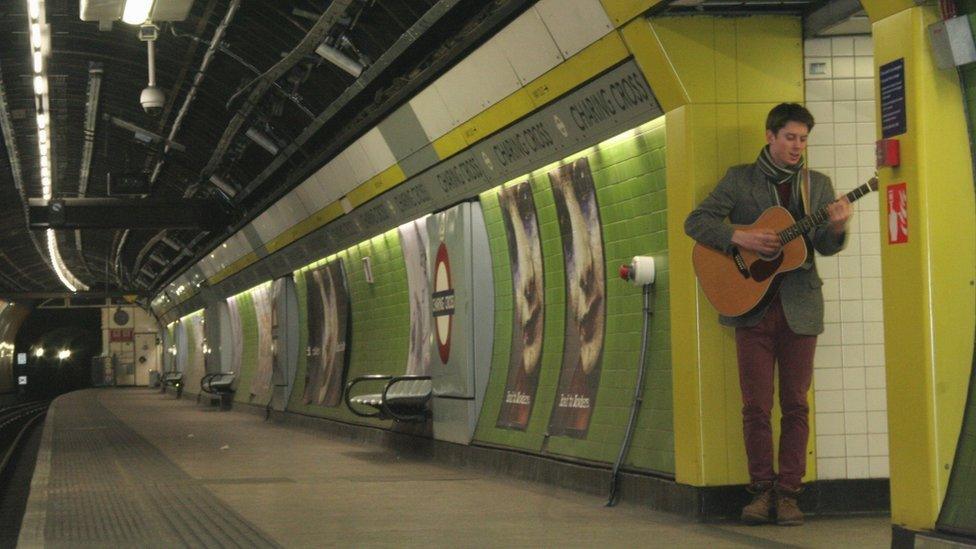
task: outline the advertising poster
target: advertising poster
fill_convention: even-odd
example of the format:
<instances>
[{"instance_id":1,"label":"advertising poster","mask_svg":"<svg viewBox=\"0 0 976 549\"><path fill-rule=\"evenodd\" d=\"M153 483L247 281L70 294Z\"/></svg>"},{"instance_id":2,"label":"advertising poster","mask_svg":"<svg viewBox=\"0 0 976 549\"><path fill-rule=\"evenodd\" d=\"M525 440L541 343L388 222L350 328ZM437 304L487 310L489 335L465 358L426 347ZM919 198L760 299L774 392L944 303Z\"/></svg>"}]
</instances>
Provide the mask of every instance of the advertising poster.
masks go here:
<instances>
[{"instance_id":1,"label":"advertising poster","mask_svg":"<svg viewBox=\"0 0 976 549\"><path fill-rule=\"evenodd\" d=\"M189 388L189 392L199 392L199 382L205 374L205 355L207 343L205 337L203 312L201 311L183 318L183 324L187 330L188 348L188 360L186 369L184 373L184 385Z\"/></svg>"},{"instance_id":2,"label":"advertising poster","mask_svg":"<svg viewBox=\"0 0 976 549\"><path fill-rule=\"evenodd\" d=\"M506 387L497 423L497 427L525 430L531 414L536 392L542 355L544 316L544 287L542 251L535 206L530 182L526 181L500 190L498 195L508 247L513 291L513 313L511 349Z\"/></svg>"},{"instance_id":3,"label":"advertising poster","mask_svg":"<svg viewBox=\"0 0 976 549\"><path fill-rule=\"evenodd\" d=\"M428 250L427 218L424 217L400 226L398 232L407 274L410 310L410 339L406 375L430 375L430 366L431 350L430 341L432 326L432 316L429 296L431 292L427 270Z\"/></svg>"},{"instance_id":4,"label":"advertising poster","mask_svg":"<svg viewBox=\"0 0 976 549\"><path fill-rule=\"evenodd\" d=\"M255 398L264 399L270 395L272 371L272 321L271 316L272 284L269 282L255 288L250 292L254 304L256 316L258 333L257 363L254 376L251 381L250 392Z\"/></svg>"},{"instance_id":5,"label":"advertising poster","mask_svg":"<svg viewBox=\"0 0 976 549\"><path fill-rule=\"evenodd\" d=\"M606 317L605 313L606 283L601 225L592 174L586 158L581 158L549 172L561 237L565 267L566 313L563 359L553 411L550 418L549 431L550 435L564 435L585 439L596 398L600 376Z\"/></svg>"},{"instance_id":6,"label":"advertising poster","mask_svg":"<svg viewBox=\"0 0 976 549\"><path fill-rule=\"evenodd\" d=\"M345 380L350 316L349 295L344 266L341 259L337 259L307 273L308 343L306 348L307 366L305 389L303 399L305 403L333 407L340 405Z\"/></svg>"},{"instance_id":7,"label":"advertising poster","mask_svg":"<svg viewBox=\"0 0 976 549\"><path fill-rule=\"evenodd\" d=\"M240 303L241 295L227 298L230 327L231 340L230 347L228 351L229 357L227 364L229 364L229 371L237 373L241 372L241 363L243 351L243 336L240 313Z\"/></svg>"}]
</instances>

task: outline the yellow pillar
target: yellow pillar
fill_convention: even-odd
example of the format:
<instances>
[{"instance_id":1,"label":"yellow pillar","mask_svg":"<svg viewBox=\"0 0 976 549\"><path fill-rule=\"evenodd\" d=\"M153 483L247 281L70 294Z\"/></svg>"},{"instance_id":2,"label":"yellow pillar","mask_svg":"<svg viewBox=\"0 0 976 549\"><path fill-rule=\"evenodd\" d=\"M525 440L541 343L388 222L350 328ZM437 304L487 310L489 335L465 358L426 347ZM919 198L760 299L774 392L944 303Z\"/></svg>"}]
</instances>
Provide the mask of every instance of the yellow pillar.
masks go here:
<instances>
[{"instance_id":1,"label":"yellow pillar","mask_svg":"<svg viewBox=\"0 0 976 549\"><path fill-rule=\"evenodd\" d=\"M671 298L671 316L676 476L677 482L698 486L722 485L748 482L740 413L741 402L732 332L718 325L716 313L698 289L690 260L693 241L684 235L683 222L688 213L708 194L729 166L754 161L764 141L763 125L769 108L782 101L802 101L803 91L801 23L798 18L775 16L728 18L699 16L636 19L620 30L666 113L667 149L666 155Z\"/></svg>"},{"instance_id":2,"label":"yellow pillar","mask_svg":"<svg viewBox=\"0 0 976 549\"><path fill-rule=\"evenodd\" d=\"M976 223L971 162L960 84L955 70L940 70L934 66L925 28L939 18L935 7L918 7L910 0L861 0L872 20L877 67L903 58L906 93L907 133L897 136L901 147L901 167L880 170L882 259L888 399L888 414L892 523L914 530L933 529L945 494L960 430L972 362L974 324L976 320ZM887 187L904 182L907 190L908 243L888 244Z\"/></svg>"}]
</instances>

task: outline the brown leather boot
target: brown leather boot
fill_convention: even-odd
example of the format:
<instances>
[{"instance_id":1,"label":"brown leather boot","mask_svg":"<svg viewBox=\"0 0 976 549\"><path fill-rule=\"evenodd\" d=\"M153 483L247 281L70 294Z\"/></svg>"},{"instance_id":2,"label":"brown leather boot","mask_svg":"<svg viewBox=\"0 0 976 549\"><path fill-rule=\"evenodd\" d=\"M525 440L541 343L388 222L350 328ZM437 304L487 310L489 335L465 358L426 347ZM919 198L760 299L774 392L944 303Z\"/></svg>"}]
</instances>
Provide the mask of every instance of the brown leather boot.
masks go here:
<instances>
[{"instance_id":1,"label":"brown leather boot","mask_svg":"<svg viewBox=\"0 0 976 549\"><path fill-rule=\"evenodd\" d=\"M804 516L798 505L797 499L802 489L790 489L777 485L775 489L776 524L786 526L794 526L803 524L804 520Z\"/></svg>"},{"instance_id":2,"label":"brown leather boot","mask_svg":"<svg viewBox=\"0 0 976 549\"><path fill-rule=\"evenodd\" d=\"M762 524L770 522L773 519L771 514L774 504L774 491L773 482L768 481L754 483L746 489L753 497L752 501L743 508L741 514L741 520L748 524Z\"/></svg>"}]
</instances>

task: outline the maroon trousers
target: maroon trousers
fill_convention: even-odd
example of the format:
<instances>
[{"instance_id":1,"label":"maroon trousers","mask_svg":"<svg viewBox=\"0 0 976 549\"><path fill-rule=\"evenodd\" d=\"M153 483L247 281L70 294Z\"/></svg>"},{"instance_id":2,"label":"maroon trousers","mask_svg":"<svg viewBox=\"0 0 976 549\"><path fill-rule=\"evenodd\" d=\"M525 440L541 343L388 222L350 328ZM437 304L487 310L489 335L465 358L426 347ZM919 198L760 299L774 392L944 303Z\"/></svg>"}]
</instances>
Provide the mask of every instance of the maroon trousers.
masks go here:
<instances>
[{"instance_id":1,"label":"maroon trousers","mask_svg":"<svg viewBox=\"0 0 976 549\"><path fill-rule=\"evenodd\" d=\"M778 295L776 296L762 320L754 327L736 328L737 353L743 405L743 429L751 483L775 480L787 489L799 489L805 472L807 443L809 434L807 393L811 384L816 337L795 334L788 326ZM779 475L774 471L771 420L774 390L773 384L775 364L779 365L779 399L782 413L779 452Z\"/></svg>"}]
</instances>

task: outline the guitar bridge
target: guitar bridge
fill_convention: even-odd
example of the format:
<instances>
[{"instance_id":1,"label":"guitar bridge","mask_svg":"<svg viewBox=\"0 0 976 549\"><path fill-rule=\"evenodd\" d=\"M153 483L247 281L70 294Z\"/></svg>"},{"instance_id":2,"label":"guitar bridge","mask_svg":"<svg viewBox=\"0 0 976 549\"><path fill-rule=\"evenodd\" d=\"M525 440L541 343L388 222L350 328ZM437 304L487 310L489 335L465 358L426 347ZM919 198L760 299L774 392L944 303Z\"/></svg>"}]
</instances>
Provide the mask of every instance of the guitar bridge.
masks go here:
<instances>
[{"instance_id":1,"label":"guitar bridge","mask_svg":"<svg viewBox=\"0 0 976 549\"><path fill-rule=\"evenodd\" d=\"M733 260L737 268L742 276L746 279L750 278L750 273L745 261L739 252L737 248L733 248L732 255Z\"/></svg>"}]
</instances>

